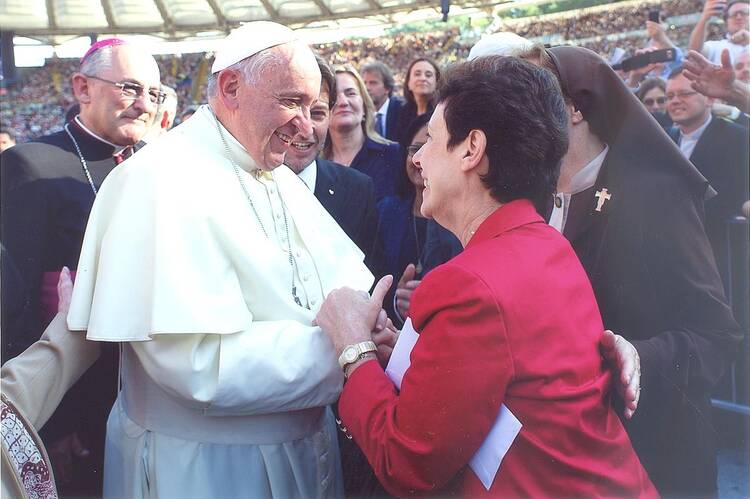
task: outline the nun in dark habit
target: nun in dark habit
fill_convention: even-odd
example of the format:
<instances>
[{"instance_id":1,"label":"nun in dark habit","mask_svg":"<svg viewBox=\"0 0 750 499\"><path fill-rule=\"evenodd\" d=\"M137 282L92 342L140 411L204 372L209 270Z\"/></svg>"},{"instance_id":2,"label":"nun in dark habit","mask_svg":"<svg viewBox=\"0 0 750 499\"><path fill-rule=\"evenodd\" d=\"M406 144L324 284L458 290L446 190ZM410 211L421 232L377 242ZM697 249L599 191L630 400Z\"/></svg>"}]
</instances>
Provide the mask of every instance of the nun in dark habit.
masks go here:
<instances>
[{"instance_id":1,"label":"nun in dark habit","mask_svg":"<svg viewBox=\"0 0 750 499\"><path fill-rule=\"evenodd\" d=\"M562 161L558 192L552 200L550 222L569 239L591 280L605 326L630 341L637 351L641 365L641 394L637 411L625 424L635 450L662 496L712 496L716 494L716 433L711 424L710 393L728 366L744 334L732 315L703 226L705 197L715 194L705 179L684 156L603 59L587 49L561 46L548 49L537 47L520 55L556 73L569 107L570 149Z\"/></svg>"}]
</instances>

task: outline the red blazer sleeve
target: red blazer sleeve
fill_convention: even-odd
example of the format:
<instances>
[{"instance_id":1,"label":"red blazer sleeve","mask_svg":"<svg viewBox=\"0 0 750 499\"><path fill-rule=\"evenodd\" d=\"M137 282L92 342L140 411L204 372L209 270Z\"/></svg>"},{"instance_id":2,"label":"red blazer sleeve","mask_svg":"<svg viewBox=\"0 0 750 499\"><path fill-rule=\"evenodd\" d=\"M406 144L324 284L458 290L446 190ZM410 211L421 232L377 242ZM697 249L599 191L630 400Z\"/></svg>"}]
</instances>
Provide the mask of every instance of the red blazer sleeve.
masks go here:
<instances>
[{"instance_id":1,"label":"red blazer sleeve","mask_svg":"<svg viewBox=\"0 0 750 499\"><path fill-rule=\"evenodd\" d=\"M343 421L367 457L380 481L389 492L399 496L427 493L442 488L464 468L486 437L499 412L508 385L514 374L512 356L500 307L487 285L477 276L452 263L433 270L424 280L414 295L410 312L415 329L421 335L411 354L411 365L404 376L400 394L376 362L367 362L354 372L344 388L339 407Z\"/></svg>"}]
</instances>

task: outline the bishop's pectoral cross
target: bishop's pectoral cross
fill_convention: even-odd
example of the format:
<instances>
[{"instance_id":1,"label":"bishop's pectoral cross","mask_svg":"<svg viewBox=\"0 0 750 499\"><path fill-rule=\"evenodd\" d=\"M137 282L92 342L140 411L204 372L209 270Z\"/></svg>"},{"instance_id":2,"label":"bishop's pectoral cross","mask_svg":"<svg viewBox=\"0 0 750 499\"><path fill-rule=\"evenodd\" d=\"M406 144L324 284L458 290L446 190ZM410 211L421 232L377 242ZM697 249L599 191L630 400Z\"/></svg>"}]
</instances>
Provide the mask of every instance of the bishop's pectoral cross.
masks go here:
<instances>
[{"instance_id":1,"label":"bishop's pectoral cross","mask_svg":"<svg viewBox=\"0 0 750 499\"><path fill-rule=\"evenodd\" d=\"M602 190L596 192L594 196L598 199L595 211L600 212L602 211L602 208L606 201L611 199L611 194L609 193L607 188L602 188Z\"/></svg>"}]
</instances>

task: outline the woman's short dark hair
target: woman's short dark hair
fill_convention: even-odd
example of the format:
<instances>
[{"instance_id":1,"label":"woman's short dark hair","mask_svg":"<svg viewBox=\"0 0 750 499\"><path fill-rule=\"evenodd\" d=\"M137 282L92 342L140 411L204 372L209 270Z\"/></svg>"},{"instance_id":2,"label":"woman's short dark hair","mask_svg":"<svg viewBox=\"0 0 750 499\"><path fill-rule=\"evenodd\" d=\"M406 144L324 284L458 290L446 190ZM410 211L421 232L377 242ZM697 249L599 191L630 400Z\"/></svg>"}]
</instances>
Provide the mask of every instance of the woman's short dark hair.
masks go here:
<instances>
[{"instance_id":1,"label":"woman's short dark hair","mask_svg":"<svg viewBox=\"0 0 750 499\"><path fill-rule=\"evenodd\" d=\"M421 57L412 61L409 65L407 69L404 81L403 88L404 96L407 101L413 104L416 104L415 98L413 92L409 88L410 75L412 68L416 63L424 61L430 64L434 68L436 80L437 84L439 84L441 79L441 74L440 69L437 63L433 60L429 58L425 57Z\"/></svg>"},{"instance_id":2,"label":"woman's short dark hair","mask_svg":"<svg viewBox=\"0 0 750 499\"><path fill-rule=\"evenodd\" d=\"M407 172L408 148L411 144L414 138L420 130L426 127L434 111L430 109L425 113L418 116L412 121L401 139L400 144L402 156L401 168L396 175L395 191L397 195L403 198L409 198L415 196L415 187L409 178Z\"/></svg>"},{"instance_id":3,"label":"woman's short dark hair","mask_svg":"<svg viewBox=\"0 0 750 499\"><path fill-rule=\"evenodd\" d=\"M494 198L502 203L524 198L532 201L539 212L545 214L555 190L559 174L560 162L568 148L567 113L564 100L556 77L547 70L515 57L489 56L454 66L445 76L438 90L436 102L444 105L444 116L448 133L448 148L452 149L467 137L472 130L481 130L487 138L486 154L489 160L489 170L481 179Z\"/></svg>"},{"instance_id":4,"label":"woman's short dark hair","mask_svg":"<svg viewBox=\"0 0 750 499\"><path fill-rule=\"evenodd\" d=\"M658 77L651 77L643 81L639 87L637 92L637 96L641 102L644 99L646 94L655 88L659 88L664 92L666 92L666 85L665 81Z\"/></svg>"}]
</instances>

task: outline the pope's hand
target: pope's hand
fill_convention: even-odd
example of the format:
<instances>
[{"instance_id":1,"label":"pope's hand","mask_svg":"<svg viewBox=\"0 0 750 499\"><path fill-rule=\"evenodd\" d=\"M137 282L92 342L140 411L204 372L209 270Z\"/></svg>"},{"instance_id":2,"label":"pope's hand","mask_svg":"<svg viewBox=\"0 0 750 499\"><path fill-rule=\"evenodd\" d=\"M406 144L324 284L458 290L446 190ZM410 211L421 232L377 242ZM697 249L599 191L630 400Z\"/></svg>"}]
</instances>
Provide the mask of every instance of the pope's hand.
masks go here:
<instances>
[{"instance_id":1,"label":"pope's hand","mask_svg":"<svg viewBox=\"0 0 750 499\"><path fill-rule=\"evenodd\" d=\"M376 324L381 311L383 300L392 283L393 277L389 275L380 279L370 296L365 292L344 288L333 290L327 297L316 316L314 324L318 325L330 338L334 346L336 355L340 355L344 348L348 345L370 340L372 332L376 330Z\"/></svg>"},{"instance_id":2,"label":"pope's hand","mask_svg":"<svg viewBox=\"0 0 750 499\"><path fill-rule=\"evenodd\" d=\"M625 404L624 414L626 419L631 419L637 408L640 396L640 379L641 375L640 360L638 353L634 346L623 337L615 334L609 330L605 330L600 341L600 349L608 364L613 374L615 388Z\"/></svg>"}]
</instances>

